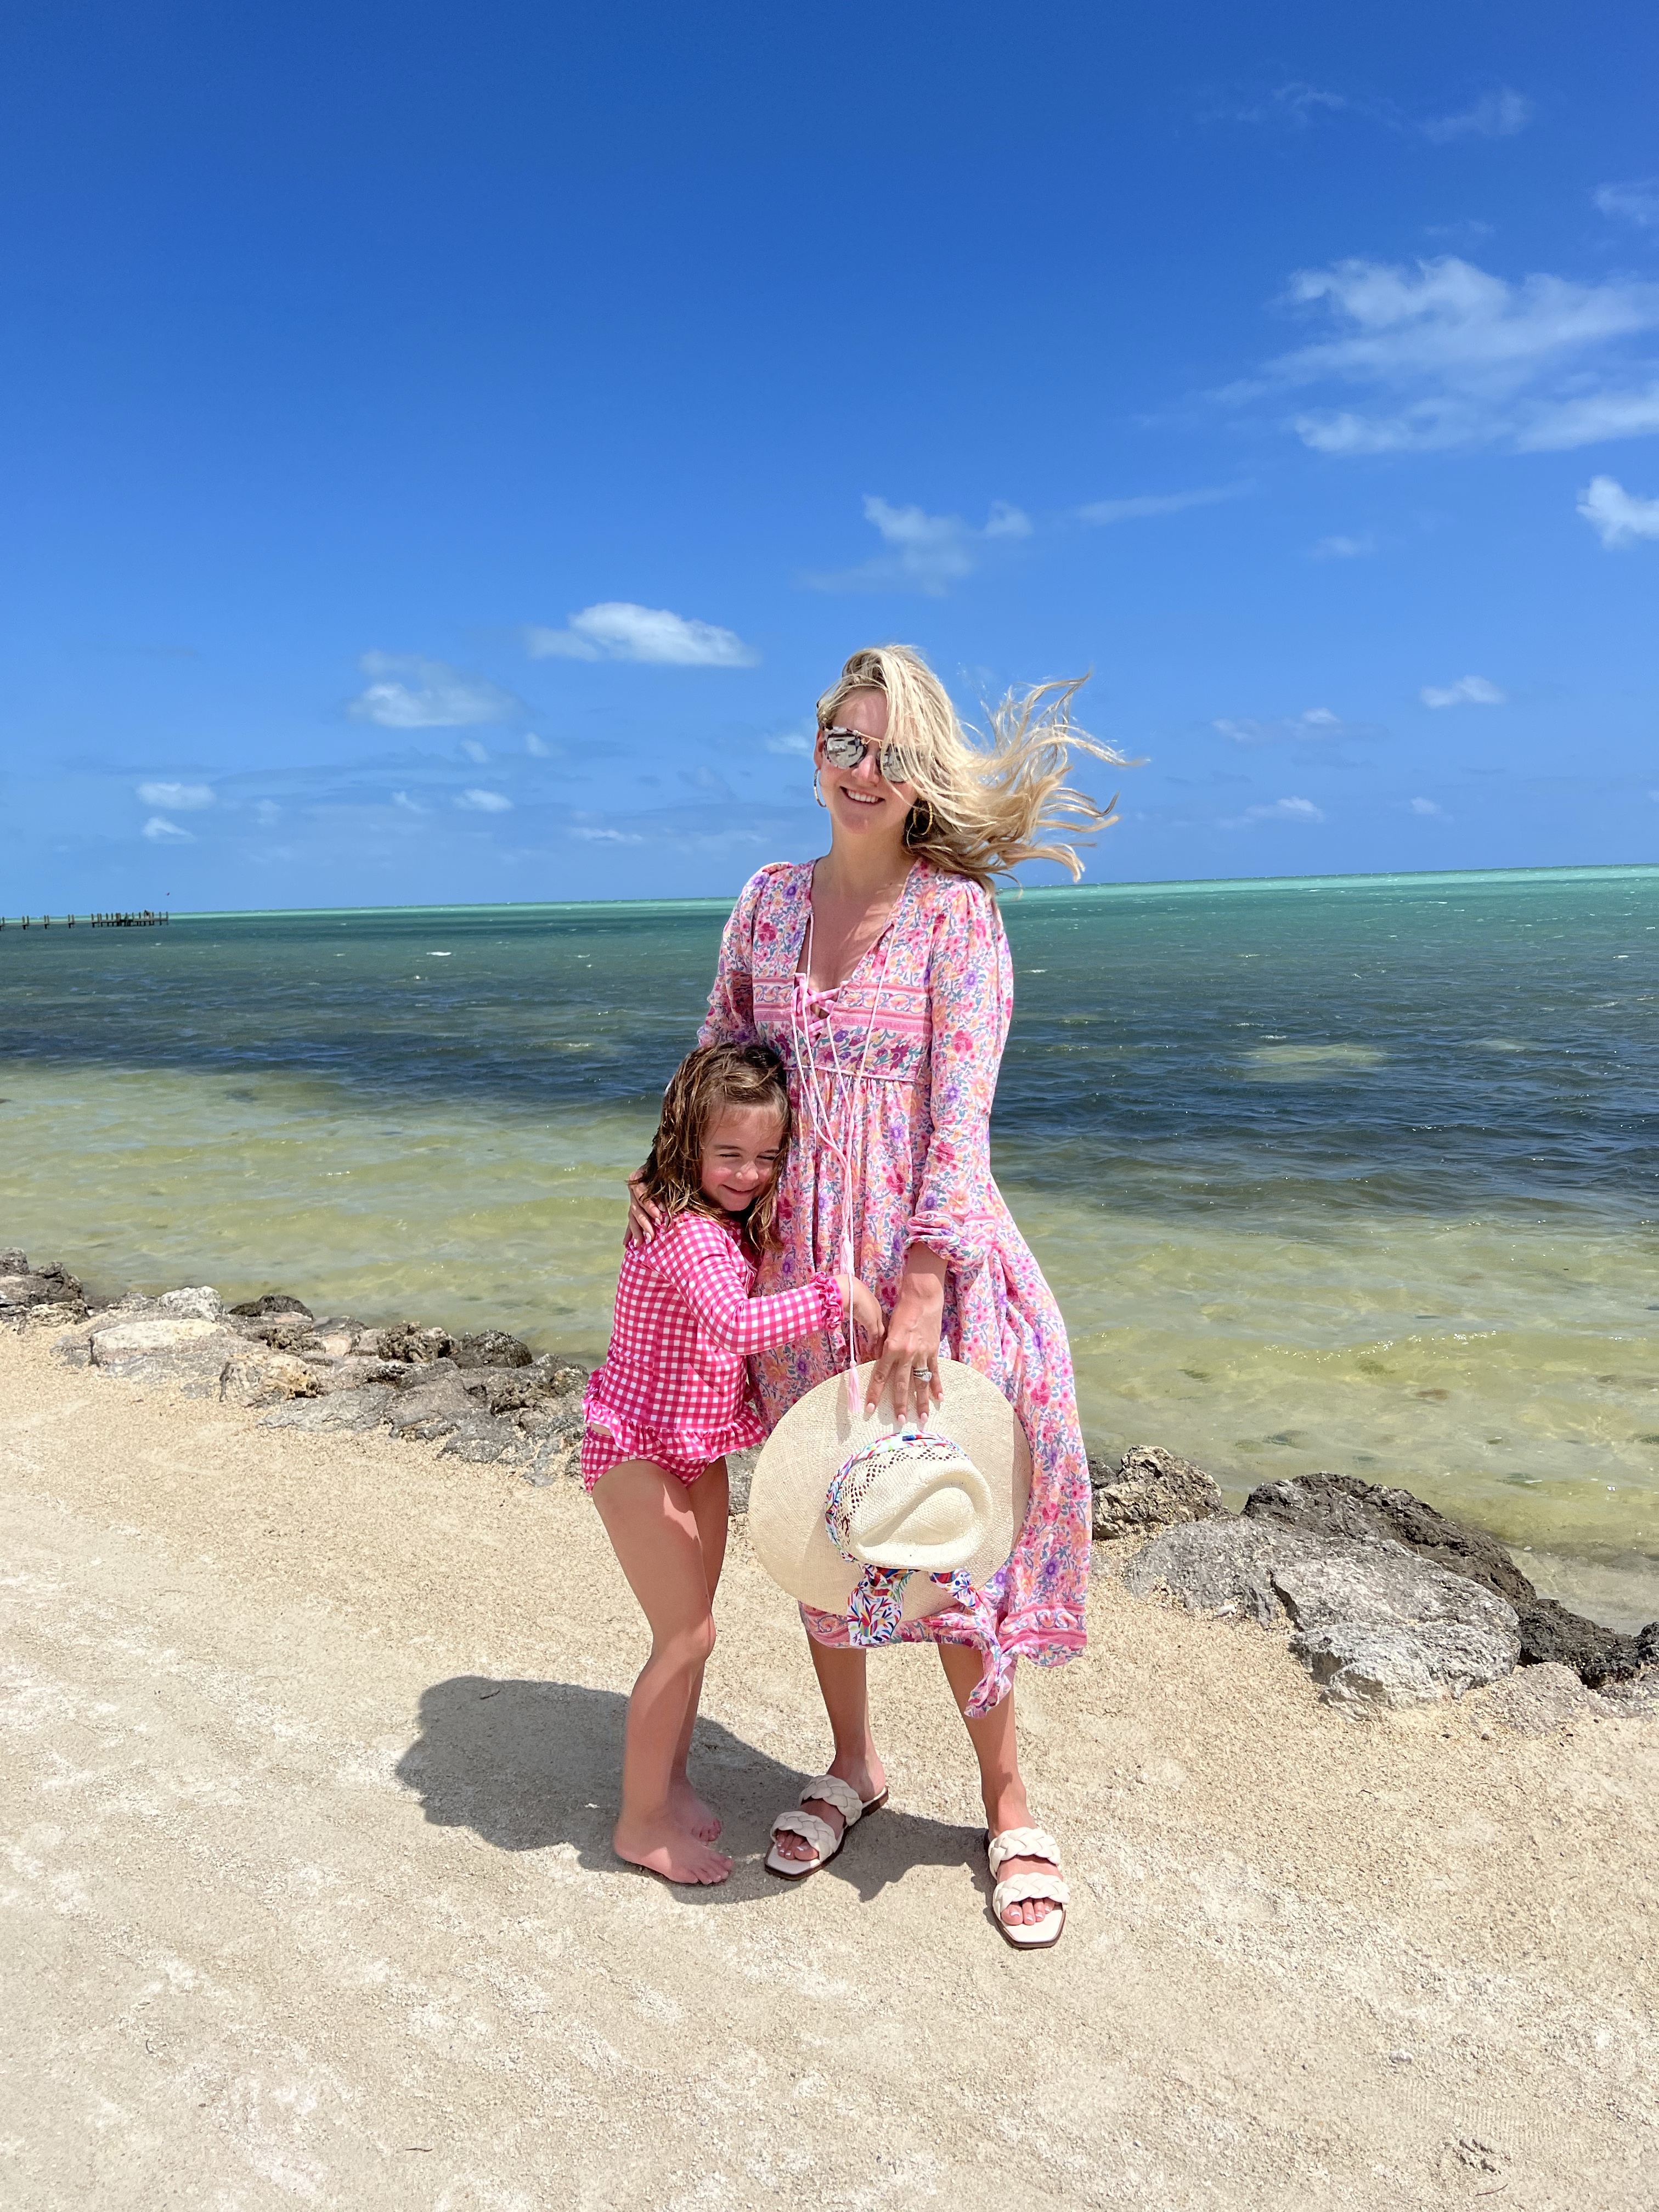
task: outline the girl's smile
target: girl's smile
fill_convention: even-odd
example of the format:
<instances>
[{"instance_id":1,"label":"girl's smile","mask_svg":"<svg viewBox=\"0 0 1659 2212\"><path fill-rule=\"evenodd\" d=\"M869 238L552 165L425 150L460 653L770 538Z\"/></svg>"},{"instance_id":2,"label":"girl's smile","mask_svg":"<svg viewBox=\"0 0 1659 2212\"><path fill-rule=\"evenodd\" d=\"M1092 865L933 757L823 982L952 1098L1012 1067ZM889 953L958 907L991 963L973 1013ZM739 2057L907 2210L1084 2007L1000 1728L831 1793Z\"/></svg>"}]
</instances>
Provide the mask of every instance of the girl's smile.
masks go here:
<instances>
[{"instance_id":1,"label":"girl's smile","mask_svg":"<svg viewBox=\"0 0 1659 2212\"><path fill-rule=\"evenodd\" d=\"M726 1105L710 1120L702 1149L701 1187L704 1194L728 1213L743 1214L775 1177L782 1150L782 1127L778 1115L765 1105Z\"/></svg>"}]
</instances>

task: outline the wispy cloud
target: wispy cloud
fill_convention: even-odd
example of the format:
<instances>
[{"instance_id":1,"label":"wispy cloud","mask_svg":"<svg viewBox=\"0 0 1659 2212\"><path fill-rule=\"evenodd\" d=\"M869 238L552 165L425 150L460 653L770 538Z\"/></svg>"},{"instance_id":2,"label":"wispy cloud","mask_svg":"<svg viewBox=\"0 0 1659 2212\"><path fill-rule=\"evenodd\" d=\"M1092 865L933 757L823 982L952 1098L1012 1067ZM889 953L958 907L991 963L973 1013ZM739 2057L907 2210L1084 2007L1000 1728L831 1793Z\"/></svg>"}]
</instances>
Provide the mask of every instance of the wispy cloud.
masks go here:
<instances>
[{"instance_id":1,"label":"wispy cloud","mask_svg":"<svg viewBox=\"0 0 1659 2212\"><path fill-rule=\"evenodd\" d=\"M1659 538L1659 499L1641 498L1627 492L1614 478L1598 474L1580 496L1576 511L1595 529L1604 547L1611 550L1629 548L1644 539Z\"/></svg>"},{"instance_id":2,"label":"wispy cloud","mask_svg":"<svg viewBox=\"0 0 1659 2212\"><path fill-rule=\"evenodd\" d=\"M1420 817L1443 817L1443 810L1435 801L1425 797L1413 797L1409 803L1411 812Z\"/></svg>"},{"instance_id":3,"label":"wispy cloud","mask_svg":"<svg viewBox=\"0 0 1659 2212\"><path fill-rule=\"evenodd\" d=\"M1644 228L1659 228L1659 177L1609 184L1598 187L1593 196L1595 205L1604 214L1632 222Z\"/></svg>"},{"instance_id":4,"label":"wispy cloud","mask_svg":"<svg viewBox=\"0 0 1659 2212\"><path fill-rule=\"evenodd\" d=\"M512 811L514 804L511 799L498 792L485 788L468 788L456 798L454 804L458 808L487 813L499 813Z\"/></svg>"},{"instance_id":5,"label":"wispy cloud","mask_svg":"<svg viewBox=\"0 0 1659 2212\"><path fill-rule=\"evenodd\" d=\"M1335 534L1321 538L1310 550L1310 556L1317 560L1347 560L1369 556L1376 551L1376 543L1372 533L1364 532L1355 535Z\"/></svg>"},{"instance_id":6,"label":"wispy cloud","mask_svg":"<svg viewBox=\"0 0 1659 2212\"><path fill-rule=\"evenodd\" d=\"M642 835L601 826L573 825L568 832L571 836L581 841L593 843L622 846L641 845L647 842Z\"/></svg>"},{"instance_id":7,"label":"wispy cloud","mask_svg":"<svg viewBox=\"0 0 1659 2212\"><path fill-rule=\"evenodd\" d=\"M525 750L533 757L547 758L551 757L551 749L544 739L534 732L526 734L525 742Z\"/></svg>"},{"instance_id":8,"label":"wispy cloud","mask_svg":"<svg viewBox=\"0 0 1659 2212\"><path fill-rule=\"evenodd\" d=\"M419 816L431 813L431 809L411 798L406 791L399 789L393 792L392 796L392 805L399 810Z\"/></svg>"},{"instance_id":9,"label":"wispy cloud","mask_svg":"<svg viewBox=\"0 0 1659 2212\"><path fill-rule=\"evenodd\" d=\"M1422 122L1419 127L1424 136L1437 144L1472 137L1495 139L1516 136L1527 127L1535 114L1535 104L1525 95L1507 85L1488 92L1466 109Z\"/></svg>"},{"instance_id":10,"label":"wispy cloud","mask_svg":"<svg viewBox=\"0 0 1659 2212\"><path fill-rule=\"evenodd\" d=\"M1240 816L1224 820L1220 826L1226 828L1247 828L1270 822L1288 822L1306 824L1321 823L1327 818L1322 809L1304 797L1287 796L1269 803L1255 805L1245 809Z\"/></svg>"},{"instance_id":11,"label":"wispy cloud","mask_svg":"<svg viewBox=\"0 0 1659 2212\"><path fill-rule=\"evenodd\" d=\"M147 781L137 787L137 796L147 806L179 811L196 811L213 806L216 794L211 787L203 784Z\"/></svg>"},{"instance_id":12,"label":"wispy cloud","mask_svg":"<svg viewBox=\"0 0 1659 2212\"><path fill-rule=\"evenodd\" d=\"M1291 305L1324 316L1334 334L1273 360L1260 377L1236 385L1219 396L1236 404L1317 384L1368 387L1378 398L1363 408L1310 410L1292 416L1291 427L1313 449L1339 457L1497 444L1520 451L1566 450L1603 440L1659 433L1659 381L1630 344L1659 328L1659 283L1620 277L1583 284L1551 275L1532 275L1514 284L1454 255L1406 265L1351 259L1296 275L1288 291Z\"/></svg>"},{"instance_id":13,"label":"wispy cloud","mask_svg":"<svg viewBox=\"0 0 1659 2212\"><path fill-rule=\"evenodd\" d=\"M763 738L763 749L769 753L782 756L811 758L814 750L816 732L799 728L776 732Z\"/></svg>"},{"instance_id":14,"label":"wispy cloud","mask_svg":"<svg viewBox=\"0 0 1659 2212\"><path fill-rule=\"evenodd\" d=\"M1489 680L1477 675L1468 675L1444 687L1424 686L1419 694L1422 703L1430 708L1441 709L1468 704L1497 707L1507 702L1507 694Z\"/></svg>"},{"instance_id":15,"label":"wispy cloud","mask_svg":"<svg viewBox=\"0 0 1659 2212\"><path fill-rule=\"evenodd\" d=\"M611 659L679 666L741 667L757 665L760 656L732 630L666 611L625 602L599 603L570 616L564 629L532 626L523 632L526 648L532 658L559 657L589 661Z\"/></svg>"},{"instance_id":16,"label":"wispy cloud","mask_svg":"<svg viewBox=\"0 0 1659 2212\"><path fill-rule=\"evenodd\" d=\"M1092 501L1074 509L1076 518L1086 524L1101 526L1124 520L1152 518L1229 501L1249 495L1255 487L1248 482L1223 486L1198 489L1168 494L1139 495Z\"/></svg>"},{"instance_id":17,"label":"wispy cloud","mask_svg":"<svg viewBox=\"0 0 1659 2212\"><path fill-rule=\"evenodd\" d=\"M465 757L476 764L483 764L489 757L487 749L479 742L471 739L463 741L460 749Z\"/></svg>"},{"instance_id":18,"label":"wispy cloud","mask_svg":"<svg viewBox=\"0 0 1659 2212\"><path fill-rule=\"evenodd\" d=\"M352 716L387 728L405 729L489 724L511 719L520 709L520 702L508 692L484 678L464 675L446 663L415 655L394 655L376 651L364 653L359 665L373 680L349 708Z\"/></svg>"},{"instance_id":19,"label":"wispy cloud","mask_svg":"<svg viewBox=\"0 0 1659 2212\"><path fill-rule=\"evenodd\" d=\"M195 841L192 834L170 820L158 815L150 817L143 825L141 834L148 840L159 843L178 843Z\"/></svg>"},{"instance_id":20,"label":"wispy cloud","mask_svg":"<svg viewBox=\"0 0 1659 2212\"><path fill-rule=\"evenodd\" d=\"M958 515L931 515L919 506L895 507L878 496L867 495L863 501L864 514L891 550L846 571L811 574L803 579L811 587L828 591L886 589L915 590L937 599L975 570L988 549L998 542L1024 539L1033 534L1031 520L1021 509L1002 501L993 502L983 527L972 526Z\"/></svg>"},{"instance_id":21,"label":"wispy cloud","mask_svg":"<svg viewBox=\"0 0 1659 2212\"><path fill-rule=\"evenodd\" d=\"M1253 745L1294 741L1317 741L1362 733L1358 726L1348 724L1328 708L1312 708L1297 715L1269 720L1249 718L1214 720L1212 726L1218 732L1240 744Z\"/></svg>"}]
</instances>

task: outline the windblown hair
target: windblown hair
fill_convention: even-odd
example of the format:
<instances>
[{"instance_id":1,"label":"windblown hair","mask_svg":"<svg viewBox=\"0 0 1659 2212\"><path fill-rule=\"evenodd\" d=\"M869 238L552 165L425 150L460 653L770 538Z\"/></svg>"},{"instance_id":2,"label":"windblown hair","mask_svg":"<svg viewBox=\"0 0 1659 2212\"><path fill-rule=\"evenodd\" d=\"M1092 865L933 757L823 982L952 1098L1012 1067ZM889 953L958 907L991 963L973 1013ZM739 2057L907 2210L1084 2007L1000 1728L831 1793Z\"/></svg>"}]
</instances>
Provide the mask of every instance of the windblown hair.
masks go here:
<instances>
[{"instance_id":1,"label":"windblown hair","mask_svg":"<svg viewBox=\"0 0 1659 2212\"><path fill-rule=\"evenodd\" d=\"M1018 694L1012 690L991 712L988 739L962 724L942 684L917 651L904 645L889 645L857 651L848 659L838 680L817 704L819 728L831 726L848 697L861 690L880 690L888 699L887 744L896 746L906 760L904 780L919 792L906 825L906 845L942 868L990 886L994 878L1030 859L1056 861L1079 878L1084 867L1073 843L1056 839L1057 831L1090 836L1114 823L1115 798L1103 808L1066 783L1074 750L1121 766L1133 763L1073 725L1072 702L1086 678L1039 684Z\"/></svg>"},{"instance_id":2,"label":"windblown hair","mask_svg":"<svg viewBox=\"0 0 1659 2212\"><path fill-rule=\"evenodd\" d=\"M776 1112L781 1124L778 1172L756 1196L744 1218L749 1239L759 1249L778 1242L775 1223L780 1180L791 1132L791 1113L786 1071L781 1058L768 1046L720 1043L697 1048L681 1063L665 1091L660 1122L635 1189L661 1209L664 1223L689 1210L729 1218L702 1189L702 1156L708 1127L720 1109L726 1106L767 1108Z\"/></svg>"}]
</instances>

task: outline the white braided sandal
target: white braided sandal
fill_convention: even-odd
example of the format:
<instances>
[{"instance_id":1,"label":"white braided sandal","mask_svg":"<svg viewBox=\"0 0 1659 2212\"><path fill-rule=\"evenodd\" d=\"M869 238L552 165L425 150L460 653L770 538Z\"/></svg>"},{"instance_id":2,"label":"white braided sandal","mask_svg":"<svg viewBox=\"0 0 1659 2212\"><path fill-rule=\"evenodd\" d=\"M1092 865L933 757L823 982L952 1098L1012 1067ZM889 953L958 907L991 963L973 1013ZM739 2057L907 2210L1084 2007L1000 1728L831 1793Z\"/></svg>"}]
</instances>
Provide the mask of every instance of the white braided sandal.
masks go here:
<instances>
[{"instance_id":1,"label":"white braided sandal","mask_svg":"<svg viewBox=\"0 0 1659 2212\"><path fill-rule=\"evenodd\" d=\"M1055 1870L1052 1875L1026 1874L995 1882L992 1907L999 1930L1012 1947L1022 1948L1053 1948L1063 1931L1069 1898L1069 1887L1060 1873L1060 1852L1055 1838L1043 1828L1013 1827L986 1838L992 1876L999 1876L1002 1865L1012 1857L1036 1857L1050 1862ZM1035 1923L1010 1924L1002 1917L1006 1905L1024 1901L1048 1901L1054 1909Z\"/></svg>"},{"instance_id":2,"label":"white braided sandal","mask_svg":"<svg viewBox=\"0 0 1659 2212\"><path fill-rule=\"evenodd\" d=\"M888 1801L885 1789L866 1803L849 1784L831 1774L809 1779L799 1793L799 1804L815 1800L829 1803L843 1816L844 1826L839 1835L822 1816L804 1811L783 1813L773 1822L770 1832L774 1838L786 1832L801 1837L819 1854L812 1860L791 1859L780 1853L775 1844L763 1863L768 1870L787 1879L796 1879L817 1872L837 1854L851 1830L862 1817L877 1810Z\"/></svg>"}]
</instances>

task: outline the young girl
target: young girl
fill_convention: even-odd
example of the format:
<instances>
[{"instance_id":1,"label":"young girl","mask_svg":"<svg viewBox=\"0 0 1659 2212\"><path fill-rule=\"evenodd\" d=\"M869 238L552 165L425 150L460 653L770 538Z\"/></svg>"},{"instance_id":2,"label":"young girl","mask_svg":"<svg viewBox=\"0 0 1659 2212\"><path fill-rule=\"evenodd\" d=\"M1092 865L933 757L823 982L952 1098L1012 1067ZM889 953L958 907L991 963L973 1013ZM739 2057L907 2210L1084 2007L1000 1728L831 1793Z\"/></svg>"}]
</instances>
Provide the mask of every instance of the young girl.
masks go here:
<instances>
[{"instance_id":1,"label":"young girl","mask_svg":"<svg viewBox=\"0 0 1659 2212\"><path fill-rule=\"evenodd\" d=\"M705 1667L716 1638L711 1607L727 1537L728 1491L724 1453L764 1439L744 1355L856 1323L878 1346L884 1326L881 1307L864 1283L821 1273L799 1287L761 1298L750 1296L760 1253L775 1237L778 1177L789 1136L789 1099L781 1059L766 1046L715 1044L692 1052L672 1079L640 1188L661 1210L663 1224L648 1246L631 1245L623 1255L609 1354L586 1389L581 1471L621 1565L652 1629L652 1649L629 1702L620 1809L613 1839L618 1856L673 1881L710 1884L726 1880L733 1862L712 1848L721 1823L690 1788L686 1766Z\"/></svg>"}]
</instances>

